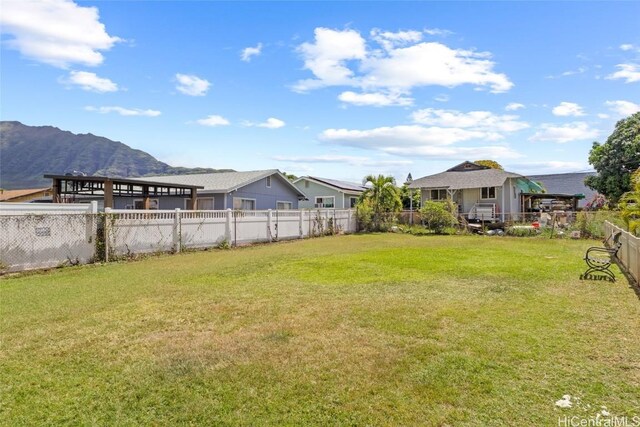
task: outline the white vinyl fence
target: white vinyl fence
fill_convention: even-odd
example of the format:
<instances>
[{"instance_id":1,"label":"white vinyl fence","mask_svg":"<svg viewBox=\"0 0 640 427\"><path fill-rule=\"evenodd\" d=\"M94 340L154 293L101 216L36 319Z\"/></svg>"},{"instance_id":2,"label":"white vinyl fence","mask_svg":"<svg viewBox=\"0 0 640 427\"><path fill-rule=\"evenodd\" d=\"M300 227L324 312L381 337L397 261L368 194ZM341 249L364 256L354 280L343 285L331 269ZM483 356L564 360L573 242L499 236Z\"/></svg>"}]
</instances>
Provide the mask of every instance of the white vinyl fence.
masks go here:
<instances>
[{"instance_id":1,"label":"white vinyl fence","mask_svg":"<svg viewBox=\"0 0 640 427\"><path fill-rule=\"evenodd\" d=\"M266 242L352 232L356 231L356 211L327 209L315 210L255 211L184 211L179 209L167 211L150 210L118 210L106 209L104 213L98 213L96 204L70 204L0 203L0 273L88 263L98 260L111 260L143 253L174 252L189 249L242 245L258 242Z\"/></svg>"},{"instance_id":2,"label":"white vinyl fence","mask_svg":"<svg viewBox=\"0 0 640 427\"><path fill-rule=\"evenodd\" d=\"M88 204L61 205L24 203L0 203L0 272L10 272L42 268L89 263L95 259L95 254L98 218L97 211L97 203Z\"/></svg>"},{"instance_id":3,"label":"white vinyl fence","mask_svg":"<svg viewBox=\"0 0 640 427\"><path fill-rule=\"evenodd\" d=\"M631 277L635 280L636 284L640 284L640 238L636 237L607 221L605 224L605 236L608 242L611 242L613 239L612 235L621 231L620 242L623 244L618 252L617 257L620 261Z\"/></svg>"},{"instance_id":4,"label":"white vinyl fence","mask_svg":"<svg viewBox=\"0 0 640 427\"><path fill-rule=\"evenodd\" d=\"M356 232L356 216L354 211L325 209L318 210L250 211L183 211L179 209L159 211L137 210L120 210L106 209L104 223L107 259L141 253L164 252L171 251L178 252L184 249L242 245L251 243L295 239L331 234Z\"/></svg>"}]
</instances>

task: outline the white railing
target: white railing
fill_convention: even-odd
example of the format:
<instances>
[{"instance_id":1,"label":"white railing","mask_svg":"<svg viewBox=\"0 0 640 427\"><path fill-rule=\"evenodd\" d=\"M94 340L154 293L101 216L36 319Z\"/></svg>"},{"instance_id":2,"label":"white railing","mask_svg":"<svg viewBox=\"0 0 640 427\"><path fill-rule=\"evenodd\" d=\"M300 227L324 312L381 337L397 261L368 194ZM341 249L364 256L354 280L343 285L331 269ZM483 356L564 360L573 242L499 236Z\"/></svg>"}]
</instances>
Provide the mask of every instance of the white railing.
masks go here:
<instances>
[{"instance_id":1,"label":"white railing","mask_svg":"<svg viewBox=\"0 0 640 427\"><path fill-rule=\"evenodd\" d=\"M620 240L622 244L620 249L618 252L617 257L631 278L634 279L636 284L640 284L640 238L635 236L606 221L604 224L606 241L610 243L613 239L612 235L619 232L621 233Z\"/></svg>"},{"instance_id":2,"label":"white railing","mask_svg":"<svg viewBox=\"0 0 640 427\"><path fill-rule=\"evenodd\" d=\"M485 220L489 221L497 219L496 214L496 205L489 203L476 203L471 209L468 215L468 219L474 219Z\"/></svg>"}]
</instances>

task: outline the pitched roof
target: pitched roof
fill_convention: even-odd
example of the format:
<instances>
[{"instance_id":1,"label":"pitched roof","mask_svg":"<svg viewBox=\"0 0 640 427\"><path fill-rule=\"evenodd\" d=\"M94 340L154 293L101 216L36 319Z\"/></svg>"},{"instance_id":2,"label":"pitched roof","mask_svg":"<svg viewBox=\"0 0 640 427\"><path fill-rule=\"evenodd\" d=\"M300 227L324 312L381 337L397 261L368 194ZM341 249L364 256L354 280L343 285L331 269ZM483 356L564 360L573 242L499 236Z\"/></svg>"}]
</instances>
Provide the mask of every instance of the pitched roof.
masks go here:
<instances>
[{"instance_id":1,"label":"pitched roof","mask_svg":"<svg viewBox=\"0 0 640 427\"><path fill-rule=\"evenodd\" d=\"M579 172L577 173L547 174L548 175L532 175L527 177L531 180L541 182L545 188L547 193L562 194L567 194L571 195L578 194L584 194L585 198L578 204L581 206L591 199L596 193L596 192L584 184L584 179L589 176L594 176L597 172Z\"/></svg>"},{"instance_id":2,"label":"pitched roof","mask_svg":"<svg viewBox=\"0 0 640 427\"><path fill-rule=\"evenodd\" d=\"M279 176L298 194L304 196L304 194L276 169L271 169L267 170L262 170L239 172L225 172L198 174L176 175L157 176L136 178L140 180L146 180L156 182L167 182L185 185L196 185L205 187L200 191L218 193L227 193L250 184L259 180L275 174Z\"/></svg>"},{"instance_id":3,"label":"pitched roof","mask_svg":"<svg viewBox=\"0 0 640 427\"><path fill-rule=\"evenodd\" d=\"M523 176L515 173L491 168L483 169L459 170L458 166L467 164L472 162L465 162L444 172L416 179L408 188L445 188L453 190L472 188L493 187L502 186L507 178L522 178Z\"/></svg>"},{"instance_id":4,"label":"pitched roof","mask_svg":"<svg viewBox=\"0 0 640 427\"><path fill-rule=\"evenodd\" d=\"M0 190L0 201L8 201L13 199L31 195L36 195L42 192L50 191L51 189L49 188L28 189L10 190Z\"/></svg>"},{"instance_id":5,"label":"pitched roof","mask_svg":"<svg viewBox=\"0 0 640 427\"><path fill-rule=\"evenodd\" d=\"M348 182L331 179L316 177L309 176L305 176L297 179L294 183L306 179L314 181L344 191L362 193L367 188L359 184Z\"/></svg>"}]
</instances>

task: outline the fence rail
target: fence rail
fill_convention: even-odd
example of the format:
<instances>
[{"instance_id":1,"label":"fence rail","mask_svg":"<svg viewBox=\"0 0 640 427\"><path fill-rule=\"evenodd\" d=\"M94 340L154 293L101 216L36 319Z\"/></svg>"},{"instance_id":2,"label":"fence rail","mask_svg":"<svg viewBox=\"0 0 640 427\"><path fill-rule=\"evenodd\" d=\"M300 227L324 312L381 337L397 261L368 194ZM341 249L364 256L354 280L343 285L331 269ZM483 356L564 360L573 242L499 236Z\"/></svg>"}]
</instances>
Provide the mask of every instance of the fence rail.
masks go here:
<instances>
[{"instance_id":1,"label":"fence rail","mask_svg":"<svg viewBox=\"0 0 640 427\"><path fill-rule=\"evenodd\" d=\"M620 262L630 277L634 280L636 284L640 284L640 238L635 236L607 221L604 226L607 242L611 242L613 240L612 235L619 232L622 233L620 237L620 241L622 245L618 253L617 257Z\"/></svg>"},{"instance_id":2,"label":"fence rail","mask_svg":"<svg viewBox=\"0 0 640 427\"><path fill-rule=\"evenodd\" d=\"M0 273L12 272L71 264L84 264L103 259L107 261L138 254L161 252L179 252L186 249L198 249L221 246L231 246L291 239L298 239L323 235L356 232L356 211L327 209L272 211L226 211L138 210L121 210L105 209L105 213L97 213L97 205L75 206L71 209L53 204L1 204L0 209Z\"/></svg>"}]
</instances>

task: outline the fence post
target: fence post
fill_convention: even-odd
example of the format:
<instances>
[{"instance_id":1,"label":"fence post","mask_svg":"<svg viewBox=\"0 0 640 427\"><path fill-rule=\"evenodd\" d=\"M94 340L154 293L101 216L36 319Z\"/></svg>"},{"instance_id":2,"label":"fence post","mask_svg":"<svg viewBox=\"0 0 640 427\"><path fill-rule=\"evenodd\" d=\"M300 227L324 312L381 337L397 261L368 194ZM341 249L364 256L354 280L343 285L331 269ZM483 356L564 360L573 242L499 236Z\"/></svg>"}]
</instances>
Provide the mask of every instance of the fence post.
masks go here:
<instances>
[{"instance_id":1,"label":"fence post","mask_svg":"<svg viewBox=\"0 0 640 427\"><path fill-rule=\"evenodd\" d=\"M179 253L181 250L182 243L181 232L181 209L176 207L174 215L173 236L173 242L174 252Z\"/></svg>"},{"instance_id":2,"label":"fence post","mask_svg":"<svg viewBox=\"0 0 640 427\"><path fill-rule=\"evenodd\" d=\"M225 240L230 244L232 240L231 226L232 222L232 211L229 207L226 211L225 235Z\"/></svg>"},{"instance_id":3,"label":"fence post","mask_svg":"<svg viewBox=\"0 0 640 427\"><path fill-rule=\"evenodd\" d=\"M299 211L299 237L301 240L304 236L303 227L303 212L304 212L301 208Z\"/></svg>"},{"instance_id":4,"label":"fence post","mask_svg":"<svg viewBox=\"0 0 640 427\"><path fill-rule=\"evenodd\" d=\"M354 230L351 230L352 213L352 209L349 209L348 212L348 217L347 228L346 232L351 232Z\"/></svg>"},{"instance_id":5,"label":"fence post","mask_svg":"<svg viewBox=\"0 0 640 427\"><path fill-rule=\"evenodd\" d=\"M111 214L111 210L113 209L108 207L104 209L105 216L104 217L104 224L103 229L104 237L104 252L105 250L104 256L105 262L109 262L109 250L110 236Z\"/></svg>"},{"instance_id":6,"label":"fence post","mask_svg":"<svg viewBox=\"0 0 640 427\"><path fill-rule=\"evenodd\" d=\"M270 243L273 240L272 235L272 211L273 210L269 209L267 211L267 238Z\"/></svg>"}]
</instances>

